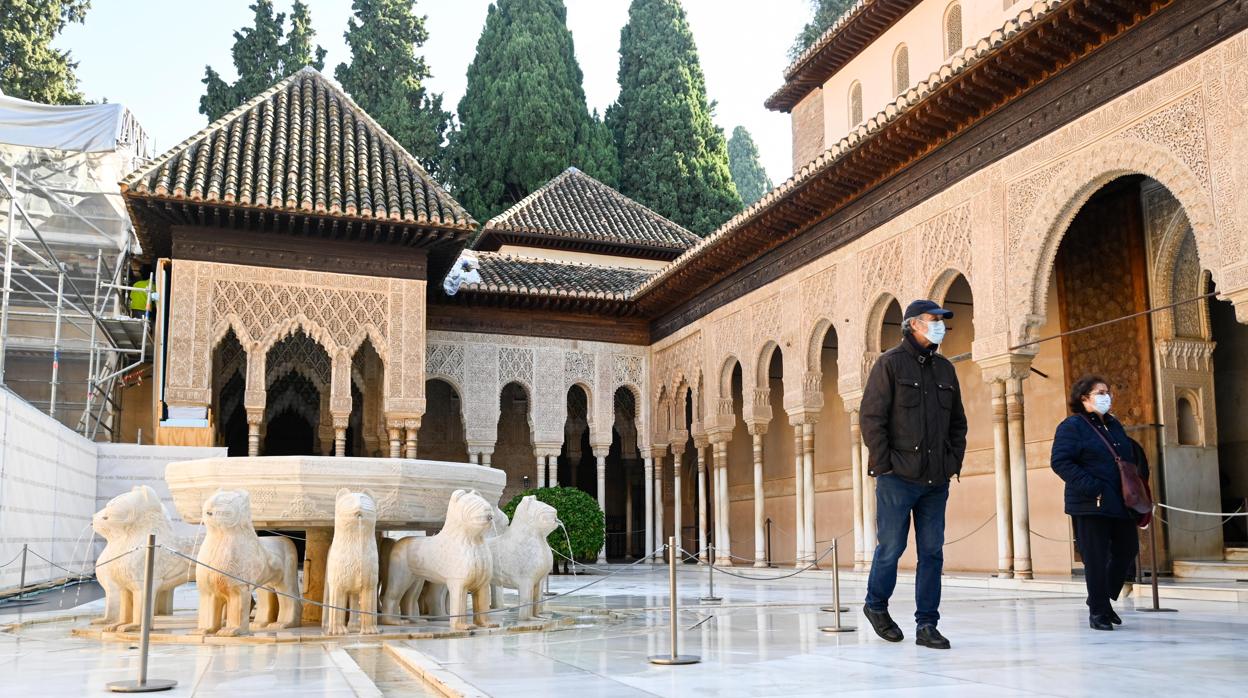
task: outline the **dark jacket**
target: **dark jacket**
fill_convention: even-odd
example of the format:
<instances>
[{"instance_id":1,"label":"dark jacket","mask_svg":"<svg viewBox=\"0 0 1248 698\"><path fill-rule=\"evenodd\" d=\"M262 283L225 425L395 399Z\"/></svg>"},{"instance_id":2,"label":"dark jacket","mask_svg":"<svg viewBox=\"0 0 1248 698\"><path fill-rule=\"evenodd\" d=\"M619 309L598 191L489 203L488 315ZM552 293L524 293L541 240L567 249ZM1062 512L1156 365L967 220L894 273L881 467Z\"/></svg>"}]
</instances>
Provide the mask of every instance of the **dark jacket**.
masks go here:
<instances>
[{"instance_id":1,"label":"dark jacket","mask_svg":"<svg viewBox=\"0 0 1248 698\"><path fill-rule=\"evenodd\" d=\"M1123 460L1135 463L1139 467L1143 480L1148 480L1148 466L1141 447L1127 436L1121 423L1111 415L1069 415L1057 428L1053 442L1050 461L1052 470L1065 481L1065 512L1069 515L1096 515L1125 518L1132 516L1123 501L1120 472L1112 454L1094 430L1099 430Z\"/></svg>"},{"instance_id":2,"label":"dark jacket","mask_svg":"<svg viewBox=\"0 0 1248 698\"><path fill-rule=\"evenodd\" d=\"M901 343L883 354L872 369L861 401L860 420L862 438L869 450L868 474L874 476L891 473L910 481L925 484L942 484L960 473L966 446L967 424L956 373L952 364L944 356L922 350L911 339L904 339Z\"/></svg>"}]
</instances>

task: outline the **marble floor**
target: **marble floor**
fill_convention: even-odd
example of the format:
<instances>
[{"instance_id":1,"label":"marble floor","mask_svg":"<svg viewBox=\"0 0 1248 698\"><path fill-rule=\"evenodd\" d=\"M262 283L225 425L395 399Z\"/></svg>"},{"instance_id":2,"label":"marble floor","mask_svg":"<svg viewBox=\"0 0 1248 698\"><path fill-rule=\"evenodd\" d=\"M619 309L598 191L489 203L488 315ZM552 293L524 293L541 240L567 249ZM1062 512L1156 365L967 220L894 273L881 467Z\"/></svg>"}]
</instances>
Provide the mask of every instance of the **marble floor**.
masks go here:
<instances>
[{"instance_id":1,"label":"marble floor","mask_svg":"<svg viewBox=\"0 0 1248 698\"><path fill-rule=\"evenodd\" d=\"M891 696L1079 696L1104 694L1242 696L1248 683L1248 604L1186 600L1167 601L1179 613L1136 613L1134 600L1118 604L1126 625L1111 633L1089 630L1081 597L1072 594L1013 590L945 588L941 626L955 647L945 653L913 645L913 587L900 583L892 611L908 635L905 643L887 644L865 628L860 608L861 584L848 581L843 587L844 621L859 631L834 635L818 632L832 617L817 608L832 598L827 576L758 582L715 575L720 604L698 603L705 590L705 572L691 567L681 569L681 653L700 655L702 663L673 667L651 665L646 657L669 652L666 569L612 567L613 576L554 577L551 591L563 592L598 583L554 600L555 609L578 617L573 627L554 632L395 642L393 648L355 640L323 645L152 646L150 676L179 680L179 687L164 695L280 698L286 696L441 696L393 658L404 653L419 657L466 695L523 696L777 696L854 695ZM0 623L25 622L0 632L0 696L105 696L105 682L133 677L138 649L128 644L100 644L68 636L100 602L77 607L7 615ZM738 570L754 577L783 575L779 570ZM175 605L188 609L194 594L183 589Z\"/></svg>"}]
</instances>

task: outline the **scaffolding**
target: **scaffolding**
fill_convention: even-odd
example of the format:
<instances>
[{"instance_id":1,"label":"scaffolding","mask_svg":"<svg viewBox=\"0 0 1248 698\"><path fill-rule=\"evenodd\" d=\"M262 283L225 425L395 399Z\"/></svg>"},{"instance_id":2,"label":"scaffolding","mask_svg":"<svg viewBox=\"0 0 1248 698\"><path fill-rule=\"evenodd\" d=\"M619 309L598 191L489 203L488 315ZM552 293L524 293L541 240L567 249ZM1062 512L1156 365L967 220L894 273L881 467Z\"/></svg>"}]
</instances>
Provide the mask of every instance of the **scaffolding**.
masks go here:
<instances>
[{"instance_id":1,"label":"scaffolding","mask_svg":"<svg viewBox=\"0 0 1248 698\"><path fill-rule=\"evenodd\" d=\"M54 108L18 101L17 118L0 108L0 257L4 272L0 292L0 384L91 440L116 440L118 432L120 387L142 378L151 362L152 331L147 312L130 313L130 293L155 290L150 277L146 290L131 285L131 259L141 251L116 182L146 158L146 137L125 108L91 110L85 106L66 114ZM115 135L112 142L76 144L84 112L93 120L84 123Z\"/></svg>"}]
</instances>

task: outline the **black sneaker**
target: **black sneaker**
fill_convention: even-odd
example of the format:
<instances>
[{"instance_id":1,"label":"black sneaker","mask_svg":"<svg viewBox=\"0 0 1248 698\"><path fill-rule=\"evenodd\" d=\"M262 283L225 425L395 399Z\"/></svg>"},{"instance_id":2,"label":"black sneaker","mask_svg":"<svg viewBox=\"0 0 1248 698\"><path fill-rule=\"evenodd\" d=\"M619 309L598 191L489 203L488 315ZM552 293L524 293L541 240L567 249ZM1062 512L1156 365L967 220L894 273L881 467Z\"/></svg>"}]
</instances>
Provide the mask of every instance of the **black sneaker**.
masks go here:
<instances>
[{"instance_id":1,"label":"black sneaker","mask_svg":"<svg viewBox=\"0 0 1248 698\"><path fill-rule=\"evenodd\" d=\"M893 620L887 611L875 611L871 609L864 604L863 609L864 613L877 635L883 639L890 642L900 642L905 638L900 628Z\"/></svg>"},{"instance_id":2,"label":"black sneaker","mask_svg":"<svg viewBox=\"0 0 1248 698\"><path fill-rule=\"evenodd\" d=\"M935 625L921 625L917 627L916 638L916 644L920 646L936 649L950 649L952 644L938 631Z\"/></svg>"},{"instance_id":3,"label":"black sneaker","mask_svg":"<svg viewBox=\"0 0 1248 698\"><path fill-rule=\"evenodd\" d=\"M1123 623L1121 618L1114 610L1110 609L1106 615L1105 613L1105 618L1114 625L1122 625Z\"/></svg>"}]
</instances>

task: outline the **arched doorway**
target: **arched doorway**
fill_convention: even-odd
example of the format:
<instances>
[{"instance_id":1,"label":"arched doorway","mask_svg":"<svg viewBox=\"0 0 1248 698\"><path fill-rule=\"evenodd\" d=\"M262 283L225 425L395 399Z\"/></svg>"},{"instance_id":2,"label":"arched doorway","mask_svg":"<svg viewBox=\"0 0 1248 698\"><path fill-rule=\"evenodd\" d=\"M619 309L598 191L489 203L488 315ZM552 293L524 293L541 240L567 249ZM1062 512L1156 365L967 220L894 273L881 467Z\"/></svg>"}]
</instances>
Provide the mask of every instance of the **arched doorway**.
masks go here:
<instances>
[{"instance_id":1,"label":"arched doorway","mask_svg":"<svg viewBox=\"0 0 1248 698\"><path fill-rule=\"evenodd\" d=\"M628 387L618 387L613 396L612 441L606 462L606 519L607 531L606 554L609 559L633 559L644 546L644 515L645 511L643 471L639 463L640 456L637 444L636 396Z\"/></svg>"},{"instance_id":2,"label":"arched doorway","mask_svg":"<svg viewBox=\"0 0 1248 698\"><path fill-rule=\"evenodd\" d=\"M1046 356L1062 390L1042 391L1034 375L1028 382L1028 425L1038 422L1034 435L1051 438L1054 425L1064 417L1065 387L1082 374L1095 373L1107 377L1114 395L1114 411L1131 437L1142 445L1152 466L1154 490L1163 503L1200 511L1227 511L1238 506L1234 497L1224 497L1223 489L1248 471L1233 445L1222 449L1220 393L1243 391L1243 369L1248 366L1241 324L1230 322L1216 327L1212 320L1223 304L1201 297L1212 289L1198 253L1197 241L1183 206L1161 183L1142 175L1127 175L1106 183L1090 196L1061 234L1049 280L1046 325L1037 333L1044 337L1061 334L1060 340L1039 343L1035 369ZM1164 569L1169 559L1221 561L1224 555L1223 527L1210 525L1206 518L1171 511L1162 518L1165 534L1159 562ZM1045 516L1057 516L1061 501L1056 499ZM1065 557L1072 568L1078 561L1072 546ZM1223 343L1240 352L1218 352ZM1236 425L1231 420L1228 432L1235 439ZM1178 303L1172 310L1149 311ZM1037 521L1037 509L1033 507L1033 529Z\"/></svg>"},{"instance_id":3,"label":"arched doorway","mask_svg":"<svg viewBox=\"0 0 1248 698\"><path fill-rule=\"evenodd\" d=\"M469 456L465 437L461 398L455 388L448 382L437 378L426 380L426 411L422 418L418 433L417 448L418 458L424 459L457 462L468 462Z\"/></svg>"},{"instance_id":4,"label":"arched doorway","mask_svg":"<svg viewBox=\"0 0 1248 698\"><path fill-rule=\"evenodd\" d=\"M802 553L798 550L798 532L801 527L798 515L795 457L800 453L800 442L795 446L795 435L800 441L800 433L790 423L784 407L785 380L784 363L781 349L773 345L760 359L760 387L767 388L770 417L763 440L763 467L764 519L770 521L767 556L774 563L796 564Z\"/></svg>"},{"instance_id":5,"label":"arched doorway","mask_svg":"<svg viewBox=\"0 0 1248 698\"><path fill-rule=\"evenodd\" d=\"M243 398L245 389L246 353L233 330L231 328L217 345L213 352L212 409L216 429L215 440L217 446L225 446L230 457L246 456L248 451L248 430Z\"/></svg>"},{"instance_id":6,"label":"arched doorway","mask_svg":"<svg viewBox=\"0 0 1248 698\"><path fill-rule=\"evenodd\" d=\"M564 429L564 439L558 461L558 485L576 487L596 497L596 464L590 441L588 414L588 395L580 385L572 385L566 393L566 415Z\"/></svg>"},{"instance_id":7,"label":"arched doorway","mask_svg":"<svg viewBox=\"0 0 1248 698\"><path fill-rule=\"evenodd\" d=\"M838 371L839 350L837 332L831 323L827 321L816 328L810 365L820 371L820 383L824 403L814 430L815 476L816 484L814 512L815 533L814 550L817 556L827 549L833 538L839 536L840 550L850 552L854 527L853 475L851 467L849 416L838 391ZM841 554L840 566L853 568L852 554ZM820 564L830 566L830 559ZM819 486L823 482L829 482L830 486Z\"/></svg>"},{"instance_id":8,"label":"arched doorway","mask_svg":"<svg viewBox=\"0 0 1248 698\"><path fill-rule=\"evenodd\" d=\"M384 363L370 339L366 338L352 356L351 379L352 411L349 418L346 445L347 456L366 456L380 457L384 447L388 452L388 442L383 415L384 407Z\"/></svg>"},{"instance_id":9,"label":"arched doorway","mask_svg":"<svg viewBox=\"0 0 1248 698\"><path fill-rule=\"evenodd\" d=\"M533 479L535 458L530 417L530 397L525 387L518 383L512 382L504 386L500 393L500 409L496 441L490 465L507 473L507 483L499 502L506 503L516 495L538 484Z\"/></svg>"},{"instance_id":10,"label":"arched doorway","mask_svg":"<svg viewBox=\"0 0 1248 698\"><path fill-rule=\"evenodd\" d=\"M266 354L265 365L266 401L262 434L262 455L329 455L333 453L333 427L329 411L330 357L323 347L301 330L296 330L272 346Z\"/></svg>"}]
</instances>

